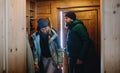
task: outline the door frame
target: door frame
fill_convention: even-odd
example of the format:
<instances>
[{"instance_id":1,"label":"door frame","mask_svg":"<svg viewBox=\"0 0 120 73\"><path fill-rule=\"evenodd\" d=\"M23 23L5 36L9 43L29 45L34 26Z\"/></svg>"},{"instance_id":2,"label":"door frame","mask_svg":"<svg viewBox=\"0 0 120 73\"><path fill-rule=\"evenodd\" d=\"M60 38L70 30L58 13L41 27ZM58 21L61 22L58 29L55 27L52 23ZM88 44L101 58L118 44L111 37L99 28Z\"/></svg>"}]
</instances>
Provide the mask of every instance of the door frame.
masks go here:
<instances>
[{"instance_id":1,"label":"door frame","mask_svg":"<svg viewBox=\"0 0 120 73\"><path fill-rule=\"evenodd\" d=\"M97 6L77 6L77 7L58 8L58 12L59 13L58 16L60 16L60 18L58 19L60 24L60 39L63 39L63 40L60 41L60 44L61 44L61 48L64 48L64 43L63 43L64 38L63 35L62 35L63 33L62 32L65 32L63 30L64 27L63 24L65 24L64 20L62 19L64 17L64 13L68 12L68 11L73 11L74 12L94 11L94 10L97 11L98 16L97 16L97 23L98 25L97 25L97 32L99 32L97 35L97 48L98 48L99 52L98 54L99 54L99 58L101 58L100 56L101 56L101 43L100 42L102 42L100 40L101 39L100 32L101 30L100 30L100 26L102 26L100 25L100 6L98 5ZM66 54L64 55L66 59ZM64 73L68 73L66 71ZM65 62L66 60L64 60ZM100 70L102 69L100 68ZM64 68L67 69L67 68ZM66 63L65 64L66 65ZM63 43L63 44L62 44ZM101 64L101 63L100 63ZM64 70L64 69L63 69Z\"/></svg>"},{"instance_id":2,"label":"door frame","mask_svg":"<svg viewBox=\"0 0 120 73\"><path fill-rule=\"evenodd\" d=\"M4 13L2 14L6 16L5 17L3 21L3 19L0 19L1 20L4 22L2 25L6 24L5 25L4 29L6 29L2 31L6 33L5 36L4 40L7 41L4 43L3 41L2 44L5 44L5 51L3 51L3 52L5 56L2 57L4 57L3 60L4 61L5 59L5 64L3 63L4 64L3 67L4 68L5 66L6 73L8 73L8 69L6 68L8 68L7 63L8 65L8 42L7 44L8 40L7 42L8 39L8 27L7 27L9 22L8 21L8 0L1 0L4 1L2 6L4 7L0 9L4 11L5 11L5 15ZM101 73L104 73L104 50L105 46L104 43L105 45L104 39L104 35L103 37L104 33L103 35L104 31L104 26L105 22L104 21L104 16L103 18L104 14L103 15L104 11L103 13L104 9L103 11L104 7L104 2L103 4L104 0L100 0L100 16L101 14L100 18L101 22L100 20L101 28L100 27L101 31L100 30L101 34L100 37L101 35ZM0 34L1 35L2 35L4 34ZM4 8L6 9L3 9Z\"/></svg>"}]
</instances>

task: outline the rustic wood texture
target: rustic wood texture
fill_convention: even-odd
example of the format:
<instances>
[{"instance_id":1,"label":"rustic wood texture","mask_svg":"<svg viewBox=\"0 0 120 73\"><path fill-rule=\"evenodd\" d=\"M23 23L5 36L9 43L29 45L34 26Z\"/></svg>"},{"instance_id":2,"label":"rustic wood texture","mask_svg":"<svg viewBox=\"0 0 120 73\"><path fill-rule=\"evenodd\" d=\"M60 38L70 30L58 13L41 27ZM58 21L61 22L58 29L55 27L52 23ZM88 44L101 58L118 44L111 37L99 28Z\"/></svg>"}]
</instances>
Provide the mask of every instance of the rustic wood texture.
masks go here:
<instances>
[{"instance_id":1,"label":"rustic wood texture","mask_svg":"<svg viewBox=\"0 0 120 73\"><path fill-rule=\"evenodd\" d=\"M5 38L6 40L5 33L5 7L4 9L5 5L5 1L4 0L0 0L0 73L2 73L3 70L5 70L5 40L6 42Z\"/></svg>"},{"instance_id":2,"label":"rustic wood texture","mask_svg":"<svg viewBox=\"0 0 120 73\"><path fill-rule=\"evenodd\" d=\"M53 29L54 27L59 33L60 28L59 13L60 9L62 11L77 11L78 9L78 12L76 12L77 16L77 18L79 18L83 20L83 21L86 25L89 32L91 38L94 42L94 45L95 43L99 56L100 54L100 14L99 16L100 12L100 8L99 10L100 2L101 1L90 1L92 0L87 1L83 1L79 0L81 1L73 1L75 2L71 1L49 1L37 2L37 7L39 10L39 11L37 10L37 19L42 18L50 18ZM66 70L68 69L67 64L68 66L67 61L67 57L68 56L64 55L64 70L63 68L64 73L65 73L69 72ZM50 9L44 8L44 5L49 6L51 7L47 7ZM50 11L46 13L45 11ZM42 12L44 13L40 13L40 11ZM63 18L64 20L64 17Z\"/></svg>"},{"instance_id":3,"label":"rustic wood texture","mask_svg":"<svg viewBox=\"0 0 120 73\"><path fill-rule=\"evenodd\" d=\"M109 2L108 4L108 0L102 0L102 50L103 58L101 58L105 61L103 61L104 67L104 72L107 73L120 73L120 51L119 53L120 49L120 31L119 33L120 29L120 18L119 20L120 16L120 0L109 0Z\"/></svg>"},{"instance_id":4,"label":"rustic wood texture","mask_svg":"<svg viewBox=\"0 0 120 73\"><path fill-rule=\"evenodd\" d=\"M93 0L95 1L91 0L86 0L82 1L84 0L81 0L77 1L79 0L74 1L70 0L72 1L45 1L37 2L37 6L40 6L38 5L42 6L41 8L41 10L39 7L39 11L42 10L44 11L43 12L45 11L49 11L47 10L51 9L50 12L51 13L45 13L47 12L44 13L39 13L38 11L37 18L38 20L40 16L41 17L48 17L49 18L50 16L51 22L52 24L57 31L59 30L59 24L58 17L59 19L58 12L57 8L61 8L59 7L64 8L72 7L85 6L93 6L100 5L100 1L98 0ZM47 7L50 9L45 8L47 9L43 10L44 9L42 7L44 7L44 5L49 6L51 7Z\"/></svg>"},{"instance_id":5,"label":"rustic wood texture","mask_svg":"<svg viewBox=\"0 0 120 73\"><path fill-rule=\"evenodd\" d=\"M27 19L26 25L27 27L26 28L28 32L29 36L30 37L32 33L36 31L37 27L37 19L36 18L37 14L36 10L37 12L36 0L26 0L26 21Z\"/></svg>"},{"instance_id":6,"label":"rustic wood texture","mask_svg":"<svg viewBox=\"0 0 120 73\"><path fill-rule=\"evenodd\" d=\"M19 0L21 1L15 0L9 0L8 3L8 73L26 73L26 40L25 42L26 38L26 0Z\"/></svg>"},{"instance_id":7,"label":"rustic wood texture","mask_svg":"<svg viewBox=\"0 0 120 73\"><path fill-rule=\"evenodd\" d=\"M30 0L26 0L26 29L30 35Z\"/></svg>"},{"instance_id":8,"label":"rustic wood texture","mask_svg":"<svg viewBox=\"0 0 120 73\"><path fill-rule=\"evenodd\" d=\"M120 59L119 55L120 55L119 51L120 47L120 35L119 31L120 27L119 23L120 23L119 17L120 15L120 0L109 0L109 3L108 0L103 0L101 1L102 17L102 25L101 29L102 29L101 35L102 51L102 56L103 64L102 68L104 68L102 72L103 73L120 73ZM25 70L26 69L25 62L26 59L25 54L25 26L25 17L26 19L25 10L24 12L26 6L25 5L25 0L18 0L20 1L14 0L10 0L8 6L9 15L7 19L9 20L8 22L9 24L8 33L9 40L8 44L9 50L8 49L9 61L9 66L8 64L9 72L7 73L26 73ZM74 6L82 6L86 5L90 6L95 5L99 5L99 1L95 0L88 0L90 1L84 0L83 2L76 0L74 1L76 4L73 3L73 1L69 1L65 0L64 2L57 1L55 2L51 1L51 6L52 10L51 14L43 15L45 14L38 14L38 18L41 17L50 17L53 25L55 28L56 29L58 30L59 26L58 28L59 24L57 18L57 7L58 9L62 4L63 8L69 6L67 7ZM5 0L0 0L0 10L1 8L0 15L0 52L0 73L2 73L2 60L4 56L3 55L5 47L5 23L6 25L5 20L4 12L5 6ZM40 4L43 2L37 2ZM85 2L86 1L88 2ZM22 37L24 38L21 38Z\"/></svg>"}]
</instances>

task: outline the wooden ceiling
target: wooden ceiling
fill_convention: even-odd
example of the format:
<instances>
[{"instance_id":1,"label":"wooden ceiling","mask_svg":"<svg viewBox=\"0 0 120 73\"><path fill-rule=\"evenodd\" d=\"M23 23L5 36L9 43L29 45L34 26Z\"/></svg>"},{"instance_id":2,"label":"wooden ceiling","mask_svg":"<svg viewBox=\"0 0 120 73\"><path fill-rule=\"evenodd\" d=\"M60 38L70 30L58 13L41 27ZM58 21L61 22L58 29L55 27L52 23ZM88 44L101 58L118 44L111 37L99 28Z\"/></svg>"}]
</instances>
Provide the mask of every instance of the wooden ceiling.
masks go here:
<instances>
[{"instance_id":1,"label":"wooden ceiling","mask_svg":"<svg viewBox=\"0 0 120 73\"><path fill-rule=\"evenodd\" d=\"M68 1L66 0L36 0L39 1Z\"/></svg>"},{"instance_id":2,"label":"wooden ceiling","mask_svg":"<svg viewBox=\"0 0 120 73\"><path fill-rule=\"evenodd\" d=\"M37 1L82 1L82 0L37 0ZM99 1L99 0L92 0L92 1ZM89 0L86 0L86 1L89 1ZM84 1L85 1L85 0Z\"/></svg>"}]
</instances>

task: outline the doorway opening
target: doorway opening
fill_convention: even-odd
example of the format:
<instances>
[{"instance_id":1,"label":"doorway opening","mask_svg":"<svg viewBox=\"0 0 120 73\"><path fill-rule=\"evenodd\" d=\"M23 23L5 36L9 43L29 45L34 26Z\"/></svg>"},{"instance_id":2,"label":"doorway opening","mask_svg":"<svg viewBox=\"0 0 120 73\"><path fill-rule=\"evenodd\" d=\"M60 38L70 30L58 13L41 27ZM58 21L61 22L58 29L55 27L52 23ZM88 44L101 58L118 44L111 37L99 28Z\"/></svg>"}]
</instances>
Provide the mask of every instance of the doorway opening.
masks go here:
<instances>
[{"instance_id":1,"label":"doorway opening","mask_svg":"<svg viewBox=\"0 0 120 73\"><path fill-rule=\"evenodd\" d=\"M101 29L100 31L101 24L100 26L100 5L88 6L70 6L70 4L67 8L64 3L64 2L59 1L64 4L63 5L62 7L62 3L60 7L58 2L58 4L57 6L57 2L53 1L45 1L39 0L35 2L33 2L33 0L31 0L31 5L33 8L34 9L30 9L30 13L29 14L31 15L29 19L28 17L28 22L29 26L28 24L29 31L32 30L31 34L32 33L35 32L37 25L37 20L40 18L50 18L52 25L52 27L56 29L59 34L60 31L60 38L63 40L60 40L61 47L64 48L66 46L65 43L66 36L67 34L66 35L67 30L64 27L65 22L64 21L64 16L66 12L70 11L74 11L76 14L78 19L82 20L87 28L87 29L89 33L89 35L95 46L94 50L95 52L95 54L91 54L92 56L88 57L93 59L91 59L92 64L89 64L89 68L91 68L87 70L89 71L94 69L95 70L94 68L97 68L96 71L97 69L97 71L92 72L92 73L96 72L94 73L100 73L100 67L101 49L100 50L101 46L100 41L101 40L100 33ZM67 65L67 60L65 55L64 58L65 56L64 62L64 66ZM67 73L67 67L64 67L64 73ZM97 67L96 66L92 67L90 67L94 65L97 65ZM93 55L98 54L97 55L97 57ZM92 53L93 50L89 51ZM45 6L43 5L41 4L45 4ZM29 25L33 24L32 25L32 26ZM98 70L98 68L98 66L99 68ZM35 3L35 6L34 4Z\"/></svg>"},{"instance_id":2,"label":"doorway opening","mask_svg":"<svg viewBox=\"0 0 120 73\"><path fill-rule=\"evenodd\" d=\"M90 49L88 53L89 53L88 60L89 61L87 65L86 66L87 73L89 72L96 73L100 73L100 31L99 33L100 29L100 19L99 21L100 15L100 7L98 6L94 6L92 7L75 7L71 8L73 7L68 8L70 7L66 8L58 8L59 13L60 17L60 36L62 40L61 41L61 45L64 49L66 46L65 39L67 39L66 35L67 37L66 31L67 33L67 31L65 27L65 23L64 18L66 12L70 11L75 12L75 13L77 17L77 19L82 20L87 29L88 33L89 33L90 39L91 40L93 44L90 45L93 45ZM67 60L68 62L66 55L64 55L64 69L65 73L67 73L66 69L68 69L68 68L67 65L68 67Z\"/></svg>"}]
</instances>

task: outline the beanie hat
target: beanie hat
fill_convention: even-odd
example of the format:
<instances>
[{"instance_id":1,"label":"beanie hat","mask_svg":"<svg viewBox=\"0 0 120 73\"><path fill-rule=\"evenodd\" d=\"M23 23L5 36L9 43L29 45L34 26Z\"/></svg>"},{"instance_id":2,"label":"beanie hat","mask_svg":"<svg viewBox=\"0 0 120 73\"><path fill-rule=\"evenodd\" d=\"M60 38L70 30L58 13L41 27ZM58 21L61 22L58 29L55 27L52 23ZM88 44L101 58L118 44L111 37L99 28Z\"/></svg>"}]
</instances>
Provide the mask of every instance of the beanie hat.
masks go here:
<instances>
[{"instance_id":1,"label":"beanie hat","mask_svg":"<svg viewBox=\"0 0 120 73\"><path fill-rule=\"evenodd\" d=\"M47 27L49 24L49 20L46 18L42 18L38 20L38 27L41 29Z\"/></svg>"},{"instance_id":2,"label":"beanie hat","mask_svg":"<svg viewBox=\"0 0 120 73\"><path fill-rule=\"evenodd\" d=\"M76 19L76 16L74 12L67 12L65 15L65 16L70 18L74 20Z\"/></svg>"}]
</instances>

